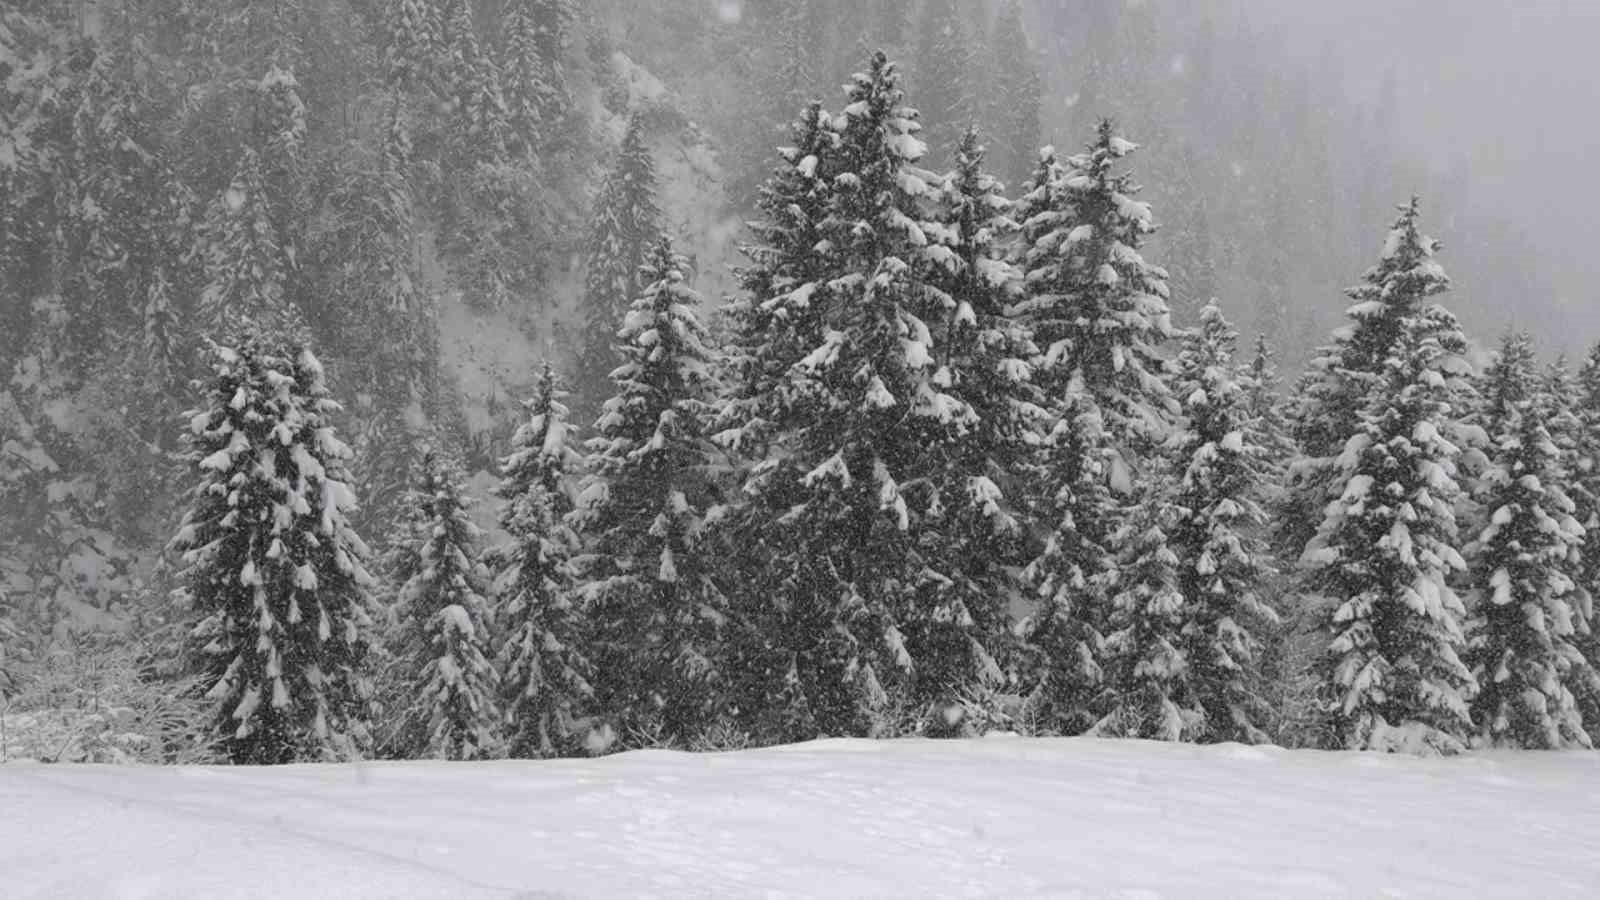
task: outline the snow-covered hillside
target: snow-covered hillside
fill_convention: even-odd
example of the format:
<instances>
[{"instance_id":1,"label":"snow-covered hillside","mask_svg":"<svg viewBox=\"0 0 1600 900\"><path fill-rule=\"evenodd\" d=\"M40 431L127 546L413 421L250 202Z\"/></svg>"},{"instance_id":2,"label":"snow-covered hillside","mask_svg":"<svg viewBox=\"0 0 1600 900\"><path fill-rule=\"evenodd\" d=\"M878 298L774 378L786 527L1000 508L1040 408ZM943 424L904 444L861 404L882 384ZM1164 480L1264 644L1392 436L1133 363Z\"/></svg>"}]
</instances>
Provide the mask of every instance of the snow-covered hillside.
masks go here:
<instances>
[{"instance_id":1,"label":"snow-covered hillside","mask_svg":"<svg viewBox=\"0 0 1600 900\"><path fill-rule=\"evenodd\" d=\"M995 738L978 741L831 741L719 756L644 752L586 761L236 768L0 767L0 895L10 898L273 897L1277 897L1584 897L1600 890L1600 753L1502 753L1437 760L1224 746L1206 748L1120 741Z\"/></svg>"}]
</instances>

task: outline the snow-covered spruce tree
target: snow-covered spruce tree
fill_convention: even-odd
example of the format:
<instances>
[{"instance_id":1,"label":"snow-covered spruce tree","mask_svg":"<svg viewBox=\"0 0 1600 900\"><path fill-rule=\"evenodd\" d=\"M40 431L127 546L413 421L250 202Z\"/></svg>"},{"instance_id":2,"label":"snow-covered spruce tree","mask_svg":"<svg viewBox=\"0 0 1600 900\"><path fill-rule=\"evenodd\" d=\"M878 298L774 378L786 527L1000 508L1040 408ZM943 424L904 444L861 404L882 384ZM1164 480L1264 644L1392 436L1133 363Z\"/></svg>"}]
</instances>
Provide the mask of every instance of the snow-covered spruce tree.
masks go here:
<instances>
[{"instance_id":1,"label":"snow-covered spruce tree","mask_svg":"<svg viewBox=\"0 0 1600 900\"><path fill-rule=\"evenodd\" d=\"M230 184L213 205L205 231L206 239L202 247L206 282L198 305L203 329L218 337L229 332L236 323L246 319L274 331L292 318L286 295L288 264L284 246L272 216L272 207L258 154L253 148L245 147Z\"/></svg>"},{"instance_id":2,"label":"snow-covered spruce tree","mask_svg":"<svg viewBox=\"0 0 1600 900\"><path fill-rule=\"evenodd\" d=\"M1262 479L1268 501L1275 505L1281 495L1282 483L1295 448L1284 413L1284 399L1281 394L1282 380L1275 361L1276 355L1265 335L1257 335L1251 359L1237 374L1243 395L1244 412L1255 441L1264 451Z\"/></svg>"},{"instance_id":3,"label":"snow-covered spruce tree","mask_svg":"<svg viewBox=\"0 0 1600 900\"><path fill-rule=\"evenodd\" d=\"M864 733L880 728L889 707L910 708L929 698L919 676L940 671L942 664L913 658L905 637L941 607L923 600L948 581L951 561L929 516L948 505L930 452L973 423L973 412L937 381L933 329L956 311L955 301L925 280L931 262L950 258L950 248L933 246L940 226L922 219L924 206L935 200L929 174L913 167L923 151L914 112L902 105L896 68L879 52L867 73L855 75L843 115L832 122L839 143L816 162L799 161L802 175L818 165L829 175L819 241L794 255L775 247L768 276L752 274L746 284L771 284L772 296L752 296L751 307L770 317L767 335L737 329L735 353L748 360L765 348L810 348L785 370L762 373L773 380L765 396L719 436L730 445L742 444L763 454L744 477L743 494L732 518L742 538L746 609L764 642L752 652L744 676L756 732L777 740Z\"/></svg>"},{"instance_id":4,"label":"snow-covered spruce tree","mask_svg":"<svg viewBox=\"0 0 1600 900\"><path fill-rule=\"evenodd\" d=\"M454 122L449 134L450 153L459 165L469 166L504 161L513 136L502 86L500 69L493 57L483 50L473 21L472 0L448 0L443 22L445 57L442 65L445 98L450 105Z\"/></svg>"},{"instance_id":5,"label":"snow-covered spruce tree","mask_svg":"<svg viewBox=\"0 0 1600 900\"><path fill-rule=\"evenodd\" d=\"M1107 486L1111 452L1096 405L1089 401L1080 383L1068 383L1065 396L1028 474L1049 489L1035 500L1033 514L1045 531L1044 544L1022 573L1038 605L1016 628L1027 650L1029 692L1024 710L1028 728L1035 733L1075 735L1095 726L1105 708L1105 639L1117 566L1111 542L1122 523L1122 508Z\"/></svg>"},{"instance_id":6,"label":"snow-covered spruce tree","mask_svg":"<svg viewBox=\"0 0 1600 900\"><path fill-rule=\"evenodd\" d=\"M1214 302L1202 308L1198 329L1185 337L1176 364L1175 391L1182 404L1181 427L1168 447L1174 480L1169 493L1134 519L1143 529L1123 569L1128 588L1119 595L1109 648L1118 661L1112 683L1119 702L1101 731L1165 739L1265 741L1268 708L1261 696L1257 669L1264 630L1278 619L1260 595L1270 564L1259 533L1266 518L1261 507L1265 450L1257 441L1247 396L1232 359L1237 336Z\"/></svg>"},{"instance_id":7,"label":"snow-covered spruce tree","mask_svg":"<svg viewBox=\"0 0 1600 900\"><path fill-rule=\"evenodd\" d=\"M1051 149L1043 151L1030 190L1019 204L1027 216L1018 253L1025 270L1025 298L1016 307L1040 351L1033 379L1041 388L1050 418L1034 476L1041 500L1038 514L1048 531L1043 549L1024 571L1042 607L1022 624L1024 637L1035 646L1035 727L1062 733L1080 733L1105 715L1105 646L1115 566L1107 545L1124 527L1123 505L1131 499L1140 462L1165 435L1175 411L1159 347L1172 333L1165 302L1165 272L1142 260L1137 249L1153 228L1149 207L1132 199L1131 178L1114 168L1134 148L1105 121L1089 151L1061 167Z\"/></svg>"},{"instance_id":8,"label":"snow-covered spruce tree","mask_svg":"<svg viewBox=\"0 0 1600 900\"><path fill-rule=\"evenodd\" d=\"M1337 462L1350 435L1350 427L1378 390L1394 345L1407 320L1432 308L1433 298L1448 291L1450 280L1434 257L1438 244L1419 231L1420 201L1414 197L1401 211L1385 242L1380 262L1363 276L1362 283L1346 291L1352 302L1346 313L1349 323L1335 332L1331 343L1321 349L1297 384L1288 410L1289 428L1298 450L1289 467L1287 498L1277 513L1279 541L1295 555L1308 544L1322 523L1324 508L1343 491L1343 474ZM1441 373L1448 387L1469 390L1470 366L1465 359L1466 343L1459 334L1441 334ZM1466 405L1451 399L1456 419L1465 414Z\"/></svg>"},{"instance_id":9,"label":"snow-covered spruce tree","mask_svg":"<svg viewBox=\"0 0 1600 900\"><path fill-rule=\"evenodd\" d=\"M118 35L102 41L86 42L81 55L91 60L78 83L59 101L68 107L70 135L60 169L52 179L60 211L58 239L66 259L61 277L61 303L72 324L64 336L73 361L83 363L117 345L128 325L138 320L138 297L157 268L151 238L158 236L150 220L164 185L155 135L151 134L138 84L128 74L141 61L129 36Z\"/></svg>"},{"instance_id":10,"label":"snow-covered spruce tree","mask_svg":"<svg viewBox=\"0 0 1600 900\"><path fill-rule=\"evenodd\" d=\"M293 69L273 63L256 86L253 145L259 148L263 179L267 189L267 205L286 252L289 273L293 273L309 204L303 195L305 184L307 125L307 110L300 96L300 85Z\"/></svg>"},{"instance_id":11,"label":"snow-covered spruce tree","mask_svg":"<svg viewBox=\"0 0 1600 900\"><path fill-rule=\"evenodd\" d=\"M931 284L948 295L955 306L935 333L944 348L933 380L973 412L971 422L931 451L940 464L934 473L941 509L930 510L928 547L954 546L948 583L936 585L922 601L934 611L907 635L913 658L925 660L918 673L920 693L945 699L1003 685L1005 678L995 655L1010 656L1008 605L1022 590L1016 574L1026 560L1027 516L1023 477L1043 418L1037 389L1031 384L1031 360L1038 354L1027 330L1010 312L1021 291L1020 273L1004 259L1003 244L1015 230L1000 184L983 169L985 153L975 129L968 129L957 149L955 170L944 178L936 217L946 230L941 240L953 252L930 275Z\"/></svg>"},{"instance_id":12,"label":"snow-covered spruce tree","mask_svg":"<svg viewBox=\"0 0 1600 900\"><path fill-rule=\"evenodd\" d=\"M609 374L620 362L614 343L618 329L639 287L637 280L649 250L661 237L660 215L656 202L656 172L644 135L645 121L636 114L629 122L615 164L603 182L596 197L587 245L582 332L578 351L576 388L581 410L596 410L610 391Z\"/></svg>"},{"instance_id":13,"label":"snow-covered spruce tree","mask_svg":"<svg viewBox=\"0 0 1600 900\"><path fill-rule=\"evenodd\" d=\"M1572 514L1573 507L1560 484L1561 458L1548 426L1555 411L1540 389L1531 343L1525 335L1508 334L1495 361L1484 373L1482 425L1489 435L1489 465L1481 479L1478 500L1488 520L1468 550L1476 595L1466 657L1480 688L1472 708L1481 739L1487 744L1542 749L1591 745L1572 688L1592 689L1596 675L1573 642L1579 620L1573 607L1577 589L1568 571L1583 533Z\"/></svg>"},{"instance_id":14,"label":"snow-covered spruce tree","mask_svg":"<svg viewBox=\"0 0 1600 900\"><path fill-rule=\"evenodd\" d=\"M502 23L504 38L501 68L510 125L518 146L525 152L538 152L562 139L565 120L571 111L572 99L562 63L566 32L575 16L570 0L515 0L504 7Z\"/></svg>"},{"instance_id":15,"label":"snow-covered spruce tree","mask_svg":"<svg viewBox=\"0 0 1600 900\"><path fill-rule=\"evenodd\" d=\"M345 519L354 502L343 467L351 452L335 435L331 419L340 409L327 393L320 364L308 349L281 350L281 342L251 335L236 349L214 347L214 374L203 407L192 415L189 438L199 483L171 550L180 553L187 587L183 595L194 619L195 662L217 704L216 727L225 753L236 763L265 764L357 758L367 747L369 685L362 672L370 624L372 579L363 566L369 551Z\"/></svg>"},{"instance_id":16,"label":"snow-covered spruce tree","mask_svg":"<svg viewBox=\"0 0 1600 900\"><path fill-rule=\"evenodd\" d=\"M439 68L445 57L442 17L439 0L384 0L382 16L384 29L383 60L385 83L390 89L408 93L424 87L438 89Z\"/></svg>"},{"instance_id":17,"label":"snow-covered spruce tree","mask_svg":"<svg viewBox=\"0 0 1600 900\"><path fill-rule=\"evenodd\" d=\"M1539 383L1540 395L1539 402L1548 410L1546 423L1557 452L1556 482L1573 506L1571 514L1583 534L1561 561L1561 567L1575 587L1569 598L1573 609L1576 643L1582 644L1594 619L1595 592L1585 578L1585 548L1588 537L1588 526L1583 523L1593 514L1597 500L1586 480L1582 477L1585 427L1580 408L1583 392L1578 376L1571 368L1565 355L1560 355L1548 365ZM1600 680L1581 686L1580 696L1593 692L1600 701ZM1586 715L1591 734L1600 729L1600 720ZM1599 671L1600 665L1590 661Z\"/></svg>"},{"instance_id":18,"label":"snow-covered spruce tree","mask_svg":"<svg viewBox=\"0 0 1600 900\"><path fill-rule=\"evenodd\" d=\"M384 424L398 424L405 406L429 396L436 372L435 324L415 248L417 235L413 193L406 174L412 161L411 127L401 96L393 95L387 111L388 124L376 166L343 173L329 193L331 212L319 218L311 243L320 292L339 299L338 305L325 311L323 331L348 363L339 370L348 383L371 395L391 421ZM374 513L371 495L363 491L365 511Z\"/></svg>"},{"instance_id":19,"label":"snow-covered spruce tree","mask_svg":"<svg viewBox=\"0 0 1600 900\"><path fill-rule=\"evenodd\" d=\"M579 593L591 631L598 705L632 732L681 742L696 739L719 717L726 693L720 655L729 604L713 580L715 556L706 536L704 512L713 499L704 426L713 363L696 310L701 301L686 279L687 264L664 239L652 252L640 275L647 286L632 304L617 336L625 362L611 374L617 392L605 404L589 444L588 471L570 520L585 546L576 562L580 575Z\"/></svg>"},{"instance_id":20,"label":"snow-covered spruce tree","mask_svg":"<svg viewBox=\"0 0 1600 900\"><path fill-rule=\"evenodd\" d=\"M831 201L840 135L831 126L831 117L817 101L808 104L792 127L793 145L778 149L780 164L759 191L760 218L749 224L758 242L741 248L751 264L737 272L742 290L723 306L721 315L732 338L722 357L722 392L714 428L717 442L741 460L758 461L765 458L774 420L790 400L777 392L790 376L790 369L809 353L825 307L817 293L817 283L830 260L816 252Z\"/></svg>"},{"instance_id":21,"label":"snow-covered spruce tree","mask_svg":"<svg viewBox=\"0 0 1600 900\"><path fill-rule=\"evenodd\" d=\"M1258 660L1259 678L1273 713L1273 728L1280 742L1288 740L1283 734L1299 725L1309 697L1308 659L1321 648L1302 626L1299 607L1288 600L1296 575L1292 561L1298 559L1303 547L1285 547L1277 541L1283 535L1273 520L1286 501L1285 488L1288 466L1297 452L1285 416L1286 401L1282 394L1282 380L1275 363L1276 355L1264 334L1258 334L1249 361L1237 369L1248 430L1247 442L1261 448L1262 455L1258 462L1258 499L1266 515L1262 521L1246 528L1246 533L1262 542L1271 554L1260 585L1262 601L1278 615L1277 627L1259 634L1264 643Z\"/></svg>"},{"instance_id":22,"label":"snow-covered spruce tree","mask_svg":"<svg viewBox=\"0 0 1600 900\"><path fill-rule=\"evenodd\" d=\"M1021 257L1028 295L1018 308L1041 351L1037 379L1049 401L1060 403L1070 382L1080 385L1083 401L1095 406L1114 450L1112 479L1117 493L1130 494L1141 456L1165 438L1176 408L1167 382L1168 368L1160 353L1164 343L1175 335L1167 306L1166 272L1141 258L1139 248L1155 228L1149 206L1136 200L1131 175L1116 168L1138 146L1118 136L1107 119L1085 153L1072 157L1065 167L1050 165L1023 204L1027 214Z\"/></svg>"},{"instance_id":23,"label":"snow-covered spruce tree","mask_svg":"<svg viewBox=\"0 0 1600 900\"><path fill-rule=\"evenodd\" d=\"M916 95L922 98L920 111L927 126L926 140L936 160L952 159L964 131L976 123L978 112L973 87L974 62L972 45L957 0L928 0L921 12L916 54Z\"/></svg>"},{"instance_id":24,"label":"snow-covered spruce tree","mask_svg":"<svg viewBox=\"0 0 1600 900\"><path fill-rule=\"evenodd\" d=\"M1600 345L1596 345L1579 368L1571 396L1577 423L1568 489L1575 506L1573 516L1584 529L1584 538L1580 548L1575 580L1578 590L1589 600L1587 615L1579 620L1577 642L1591 668L1600 669L1600 614L1596 614L1596 605L1600 603ZM1600 691L1580 693L1578 700L1592 739L1600 743Z\"/></svg>"},{"instance_id":25,"label":"snow-covered spruce tree","mask_svg":"<svg viewBox=\"0 0 1600 900\"><path fill-rule=\"evenodd\" d=\"M472 520L461 488L459 466L434 450L424 455L420 478L406 499L407 511L396 538L390 542L388 576L396 587L392 615L396 626L388 648L395 680L406 695L398 708L385 712L395 725L386 750L396 758L466 760L496 756L501 719L498 702L498 672L490 662L491 623L486 580L479 559L481 532Z\"/></svg>"},{"instance_id":26,"label":"snow-covered spruce tree","mask_svg":"<svg viewBox=\"0 0 1600 900\"><path fill-rule=\"evenodd\" d=\"M1471 726L1467 703L1476 691L1471 672L1459 658L1465 609L1449 582L1467 567L1459 551L1454 508L1459 499L1455 465L1461 451L1444 436L1462 396L1445 374L1464 339L1453 316L1435 304L1400 316L1379 377L1370 380L1371 396L1355 415L1355 425L1333 467L1342 488L1327 508L1321 528L1304 553L1303 591L1327 601L1315 614L1329 644L1313 666L1320 691L1326 741L1331 747L1418 753L1459 751Z\"/></svg>"},{"instance_id":27,"label":"snow-covered spruce tree","mask_svg":"<svg viewBox=\"0 0 1600 900\"><path fill-rule=\"evenodd\" d=\"M581 753L589 736L584 719L593 696L579 613L573 603L571 562L578 541L564 521L573 507L568 481L581 467L581 455L572 445L573 431L554 370L546 362L534 397L528 404L529 417L513 436L512 451L502 462L503 479L497 491L506 504L499 520L510 542L491 551L487 560L495 568L494 588L503 639L497 661L503 691L507 750L513 758L539 758Z\"/></svg>"}]
</instances>

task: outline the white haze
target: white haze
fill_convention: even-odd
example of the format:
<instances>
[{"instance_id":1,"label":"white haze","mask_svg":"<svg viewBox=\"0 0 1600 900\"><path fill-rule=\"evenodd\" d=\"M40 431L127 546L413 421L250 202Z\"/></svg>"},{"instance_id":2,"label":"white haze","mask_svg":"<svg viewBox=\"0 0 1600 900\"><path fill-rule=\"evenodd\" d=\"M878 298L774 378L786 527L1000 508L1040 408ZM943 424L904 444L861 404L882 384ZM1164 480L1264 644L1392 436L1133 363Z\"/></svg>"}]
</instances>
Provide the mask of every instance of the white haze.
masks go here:
<instances>
[{"instance_id":1,"label":"white haze","mask_svg":"<svg viewBox=\"0 0 1600 900\"><path fill-rule=\"evenodd\" d=\"M1600 181L1593 168L1600 155L1600 127L1595 113L1600 101L1600 75L1595 74L1595 48L1600 45L1600 2L1585 0L1238 0L1217 5L1245 14L1254 27L1276 32L1293 54L1309 62L1331 58L1353 95L1375 109L1381 101L1386 78L1393 75L1396 136L1433 174L1466 192L1448 199L1457 206L1488 207L1524 232L1545 285L1527 285L1529 291L1553 290L1567 327L1539 337L1552 349L1578 354L1600 325L1600 256L1593 248L1594 215L1600 207ZM1532 324L1518 321L1519 297L1488 298L1504 326ZM1439 227L1449 258L1450 222Z\"/></svg>"}]
</instances>

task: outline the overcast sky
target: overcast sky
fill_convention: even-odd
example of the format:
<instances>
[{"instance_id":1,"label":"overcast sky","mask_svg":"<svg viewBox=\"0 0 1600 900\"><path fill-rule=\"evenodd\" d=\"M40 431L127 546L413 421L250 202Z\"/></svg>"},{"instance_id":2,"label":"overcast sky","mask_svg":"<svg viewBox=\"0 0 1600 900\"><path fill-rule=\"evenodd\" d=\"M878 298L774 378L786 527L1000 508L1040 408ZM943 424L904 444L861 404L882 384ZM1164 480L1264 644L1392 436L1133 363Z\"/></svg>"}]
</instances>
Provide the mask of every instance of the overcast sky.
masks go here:
<instances>
[{"instance_id":1,"label":"overcast sky","mask_svg":"<svg viewBox=\"0 0 1600 900\"><path fill-rule=\"evenodd\" d=\"M1396 73L1400 138L1433 167L1467 166L1474 203L1496 205L1506 217L1525 228L1540 248L1540 266L1591 341L1600 334L1600 86L1600 0L1236 0L1250 10L1250 20L1281 27L1287 43L1306 55L1330 49L1342 60L1353 90L1373 98L1387 66Z\"/></svg>"}]
</instances>

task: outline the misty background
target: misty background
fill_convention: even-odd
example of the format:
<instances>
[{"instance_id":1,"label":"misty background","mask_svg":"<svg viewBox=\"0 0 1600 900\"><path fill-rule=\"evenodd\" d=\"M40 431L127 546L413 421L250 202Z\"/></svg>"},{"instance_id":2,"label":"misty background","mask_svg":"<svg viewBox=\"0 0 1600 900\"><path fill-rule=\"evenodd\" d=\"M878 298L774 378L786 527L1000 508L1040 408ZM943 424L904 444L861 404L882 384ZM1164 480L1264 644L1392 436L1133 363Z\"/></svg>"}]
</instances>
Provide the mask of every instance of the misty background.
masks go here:
<instances>
[{"instance_id":1,"label":"misty background","mask_svg":"<svg viewBox=\"0 0 1600 900\"><path fill-rule=\"evenodd\" d=\"M1600 193L1592 162L1600 157L1600 125L1593 114L1600 92L1592 57L1600 32L1600 5L1584 0L1529 0L1512 4L1480 0L1349 0L1330 4L1313 0L1239 0L1218 5L1281 38L1287 55L1306 66L1332 59L1350 96L1370 110L1382 108L1387 79L1392 79L1396 140L1427 168L1420 190L1444 184L1460 193L1429 199L1481 217L1500 215L1514 232L1497 251L1523 253L1532 281L1495 298L1458 278L1458 291L1491 304L1480 320L1483 325L1536 327L1550 348L1575 355L1600 323L1600 300L1595 287L1600 265L1590 236ZM1458 220L1447 218L1437 228L1456 267L1465 263L1457 246L1484 246L1459 232ZM1524 306L1544 303L1546 293L1552 306L1549 321L1522 318Z\"/></svg>"}]
</instances>

